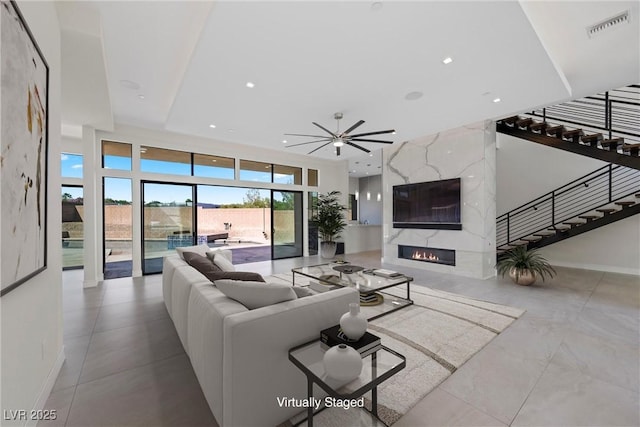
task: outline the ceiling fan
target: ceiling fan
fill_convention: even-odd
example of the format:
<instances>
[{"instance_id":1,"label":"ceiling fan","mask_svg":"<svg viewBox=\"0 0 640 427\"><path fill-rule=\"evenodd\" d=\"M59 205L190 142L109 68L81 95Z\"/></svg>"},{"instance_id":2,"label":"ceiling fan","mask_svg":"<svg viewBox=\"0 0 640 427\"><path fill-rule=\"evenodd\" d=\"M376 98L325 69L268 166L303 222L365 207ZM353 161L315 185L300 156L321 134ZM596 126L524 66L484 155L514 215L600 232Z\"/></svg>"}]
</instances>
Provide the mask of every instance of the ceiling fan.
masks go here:
<instances>
[{"instance_id":1,"label":"ceiling fan","mask_svg":"<svg viewBox=\"0 0 640 427\"><path fill-rule=\"evenodd\" d=\"M302 136L306 137L321 138L316 140L289 145L287 145L287 148L303 145L324 142L324 143L307 154L311 154L330 144L335 147L337 156L340 156L341 149L345 144L363 151L369 154L370 150L354 143L353 141L362 142L368 142L388 144L392 144L394 141L378 140L363 138L368 136L384 134L395 133L393 129L389 130L370 132L351 135L348 134L366 122L360 120L343 132L340 132L339 121L343 118L343 114L339 112L334 114L334 119L338 120L337 129L335 133L315 122L311 122L329 135L288 134L284 134L290 136Z\"/></svg>"}]
</instances>

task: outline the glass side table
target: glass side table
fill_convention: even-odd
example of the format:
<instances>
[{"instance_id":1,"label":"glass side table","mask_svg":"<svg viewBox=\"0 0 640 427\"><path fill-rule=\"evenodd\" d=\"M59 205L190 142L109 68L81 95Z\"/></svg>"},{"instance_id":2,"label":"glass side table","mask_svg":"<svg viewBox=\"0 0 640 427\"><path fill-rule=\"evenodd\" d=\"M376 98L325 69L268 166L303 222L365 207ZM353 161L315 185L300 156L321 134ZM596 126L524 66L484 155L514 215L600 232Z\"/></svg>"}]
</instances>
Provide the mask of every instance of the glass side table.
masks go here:
<instances>
[{"instance_id":1,"label":"glass side table","mask_svg":"<svg viewBox=\"0 0 640 427\"><path fill-rule=\"evenodd\" d=\"M356 399L371 391L371 413L374 419L375 425L384 425L377 415L377 386L406 367L406 357L382 345L378 350L364 357L362 372L358 378L347 384L334 379L327 377L324 369L323 358L325 352L319 339L312 341L293 348L289 350L289 360L301 370L307 378L307 396L309 401L313 401L313 385L316 384L332 398L339 399ZM314 407L310 406L307 410L307 423L309 427L313 426ZM349 390L342 389L348 385ZM323 411L324 407L317 412Z\"/></svg>"}]
</instances>

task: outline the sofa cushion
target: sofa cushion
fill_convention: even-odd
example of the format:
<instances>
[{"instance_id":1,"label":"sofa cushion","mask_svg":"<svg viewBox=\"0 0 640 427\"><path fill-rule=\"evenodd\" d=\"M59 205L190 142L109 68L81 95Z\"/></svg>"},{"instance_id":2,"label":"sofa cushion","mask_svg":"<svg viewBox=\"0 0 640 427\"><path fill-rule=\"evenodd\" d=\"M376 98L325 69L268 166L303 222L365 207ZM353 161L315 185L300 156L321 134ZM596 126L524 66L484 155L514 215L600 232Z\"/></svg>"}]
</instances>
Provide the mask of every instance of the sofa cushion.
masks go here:
<instances>
[{"instance_id":1,"label":"sofa cushion","mask_svg":"<svg viewBox=\"0 0 640 427\"><path fill-rule=\"evenodd\" d=\"M258 273L253 272L235 271L216 271L207 276L212 282L214 282L225 279L233 280L246 281L265 282L265 279Z\"/></svg>"},{"instance_id":2,"label":"sofa cushion","mask_svg":"<svg viewBox=\"0 0 640 427\"><path fill-rule=\"evenodd\" d=\"M292 288L298 298L301 298L309 296L316 294L307 287L293 286Z\"/></svg>"},{"instance_id":3,"label":"sofa cushion","mask_svg":"<svg viewBox=\"0 0 640 427\"><path fill-rule=\"evenodd\" d=\"M250 309L254 309L282 302L296 299L297 297L291 286L285 284L267 283L255 281L240 281L224 279L215 281L216 287L228 297L237 301Z\"/></svg>"},{"instance_id":4,"label":"sofa cushion","mask_svg":"<svg viewBox=\"0 0 640 427\"><path fill-rule=\"evenodd\" d=\"M201 245L178 247L177 246L176 251L180 257L180 258L185 259L184 257L184 253L187 252L191 252L200 254L201 256L205 256L207 252L211 251L211 249L208 245L204 244L201 244Z\"/></svg>"},{"instance_id":5,"label":"sofa cushion","mask_svg":"<svg viewBox=\"0 0 640 427\"><path fill-rule=\"evenodd\" d=\"M226 271L235 271L235 267L232 263L227 257L220 253L215 253L213 256L213 263L218 266L221 270Z\"/></svg>"}]
</instances>

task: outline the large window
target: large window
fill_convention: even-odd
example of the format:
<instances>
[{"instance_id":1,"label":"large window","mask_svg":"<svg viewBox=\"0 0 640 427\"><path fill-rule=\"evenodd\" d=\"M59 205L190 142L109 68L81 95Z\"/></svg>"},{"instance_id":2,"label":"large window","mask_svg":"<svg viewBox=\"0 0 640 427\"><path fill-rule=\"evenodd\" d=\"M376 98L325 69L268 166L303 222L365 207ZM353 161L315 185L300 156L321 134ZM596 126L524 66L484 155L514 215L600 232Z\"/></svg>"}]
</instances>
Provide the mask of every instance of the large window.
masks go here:
<instances>
[{"instance_id":1,"label":"large window","mask_svg":"<svg viewBox=\"0 0 640 427\"><path fill-rule=\"evenodd\" d=\"M240 160L240 180L263 182L272 182L272 165L268 163L259 162L246 160Z\"/></svg>"},{"instance_id":2,"label":"large window","mask_svg":"<svg viewBox=\"0 0 640 427\"><path fill-rule=\"evenodd\" d=\"M105 257L104 274L105 279L132 276L132 268L132 196L131 179L104 177L103 182L103 192L104 196L103 209L104 233L104 252Z\"/></svg>"},{"instance_id":3,"label":"large window","mask_svg":"<svg viewBox=\"0 0 640 427\"><path fill-rule=\"evenodd\" d=\"M62 186L62 254L62 269L83 268L83 248L84 234L83 217L84 213L83 206L83 188L75 186Z\"/></svg>"},{"instance_id":4,"label":"large window","mask_svg":"<svg viewBox=\"0 0 640 427\"><path fill-rule=\"evenodd\" d=\"M314 169L308 169L308 186L312 186L317 187L318 185L318 171Z\"/></svg>"},{"instance_id":5,"label":"large window","mask_svg":"<svg viewBox=\"0 0 640 427\"><path fill-rule=\"evenodd\" d=\"M287 166L277 165L273 165L273 183L287 184L302 185L302 168Z\"/></svg>"},{"instance_id":6,"label":"large window","mask_svg":"<svg viewBox=\"0 0 640 427\"><path fill-rule=\"evenodd\" d=\"M207 177L233 180L235 176L235 160L231 158L217 156L198 154L193 154L193 161L194 165L193 172L193 176L203 177Z\"/></svg>"},{"instance_id":7,"label":"large window","mask_svg":"<svg viewBox=\"0 0 640 427\"><path fill-rule=\"evenodd\" d=\"M141 165L140 166L141 171L159 173L181 175L191 175L191 153L179 151L143 146L140 150Z\"/></svg>"},{"instance_id":8,"label":"large window","mask_svg":"<svg viewBox=\"0 0 640 427\"><path fill-rule=\"evenodd\" d=\"M61 153L61 177L78 178L83 178L83 156L79 155L66 153Z\"/></svg>"},{"instance_id":9,"label":"large window","mask_svg":"<svg viewBox=\"0 0 640 427\"><path fill-rule=\"evenodd\" d=\"M102 166L106 169L131 170L132 166L131 156L132 150L130 144L108 141L102 141Z\"/></svg>"}]
</instances>

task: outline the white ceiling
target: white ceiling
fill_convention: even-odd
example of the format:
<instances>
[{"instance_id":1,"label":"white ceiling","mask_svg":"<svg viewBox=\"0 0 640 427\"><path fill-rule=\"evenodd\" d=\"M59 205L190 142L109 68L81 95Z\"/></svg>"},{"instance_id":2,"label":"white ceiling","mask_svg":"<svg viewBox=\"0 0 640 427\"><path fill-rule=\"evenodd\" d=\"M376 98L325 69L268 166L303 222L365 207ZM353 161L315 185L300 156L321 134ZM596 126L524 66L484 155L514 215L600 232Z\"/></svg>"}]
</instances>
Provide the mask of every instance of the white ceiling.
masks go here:
<instances>
[{"instance_id":1,"label":"white ceiling","mask_svg":"<svg viewBox=\"0 0 640 427\"><path fill-rule=\"evenodd\" d=\"M107 94L99 93L97 115L106 115L106 104L114 122L305 154L320 144L313 144L287 149L287 145L310 140L302 137L284 137L283 133L324 134L310 122L314 121L335 131L334 112L344 112L341 131L362 118L358 133L394 128L398 133L379 137L400 142L489 118L493 118L640 81L638 2L525 2L507 1L429 2L425 1L345 2L324 1L120 2L89 2L89 7L99 14L105 71L103 78L93 67L62 68L68 79L106 79ZM68 34L87 35L86 13L71 13L88 8L86 2L66 2L58 8L61 25ZM631 22L589 40L584 28L625 10L631 10ZM364 165L380 157L378 152L372 158L351 147L343 147L341 159L349 158L353 176L365 176ZM83 108L82 97L63 95L63 100L76 100L76 108L63 108L63 121L70 123L86 120L77 113ZM330 145L312 155L336 159ZM424 93L419 100L405 100L406 94L416 91ZM367 149L380 150L382 144L362 143ZM454 59L448 66L441 62L446 56ZM254 88L246 88L248 80L256 84ZM66 61L63 45L63 67Z\"/></svg>"}]
</instances>

